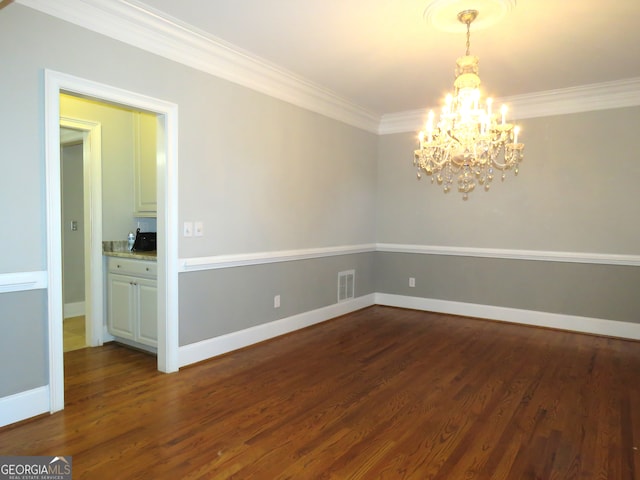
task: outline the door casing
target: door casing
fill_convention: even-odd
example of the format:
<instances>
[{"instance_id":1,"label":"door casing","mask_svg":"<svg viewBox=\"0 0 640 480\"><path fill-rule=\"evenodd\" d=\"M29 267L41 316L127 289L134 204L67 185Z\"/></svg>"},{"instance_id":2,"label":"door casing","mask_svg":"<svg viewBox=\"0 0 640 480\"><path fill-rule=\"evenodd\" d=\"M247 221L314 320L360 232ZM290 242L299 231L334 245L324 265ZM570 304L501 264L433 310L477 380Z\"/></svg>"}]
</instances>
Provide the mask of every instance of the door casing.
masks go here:
<instances>
[{"instance_id":1,"label":"door casing","mask_svg":"<svg viewBox=\"0 0 640 480\"><path fill-rule=\"evenodd\" d=\"M60 128L60 92L90 98L157 114L157 161L158 213L157 217L158 249L158 369L165 373L175 372L179 369L178 348L178 141L178 106L170 102L52 70L44 69L45 127L46 224L47 230L47 283L50 412L64 409L63 331L62 265L61 230L60 152L59 144Z\"/></svg>"}]
</instances>

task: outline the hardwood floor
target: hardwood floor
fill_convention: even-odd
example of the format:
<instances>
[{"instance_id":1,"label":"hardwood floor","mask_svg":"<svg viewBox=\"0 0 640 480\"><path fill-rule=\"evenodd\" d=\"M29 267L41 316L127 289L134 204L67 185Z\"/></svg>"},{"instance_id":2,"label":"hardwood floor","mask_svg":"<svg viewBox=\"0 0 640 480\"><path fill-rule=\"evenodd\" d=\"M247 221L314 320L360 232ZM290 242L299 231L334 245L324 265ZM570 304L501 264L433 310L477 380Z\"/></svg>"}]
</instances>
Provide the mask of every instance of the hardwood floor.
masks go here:
<instances>
[{"instance_id":1,"label":"hardwood floor","mask_svg":"<svg viewBox=\"0 0 640 480\"><path fill-rule=\"evenodd\" d=\"M259 479L582 479L637 480L640 476L640 343L465 318L376 306L166 375L155 371L155 358L114 344L65 353L66 410L0 429L0 455L73 455L73 478L166 479L216 478Z\"/></svg>"}]
</instances>

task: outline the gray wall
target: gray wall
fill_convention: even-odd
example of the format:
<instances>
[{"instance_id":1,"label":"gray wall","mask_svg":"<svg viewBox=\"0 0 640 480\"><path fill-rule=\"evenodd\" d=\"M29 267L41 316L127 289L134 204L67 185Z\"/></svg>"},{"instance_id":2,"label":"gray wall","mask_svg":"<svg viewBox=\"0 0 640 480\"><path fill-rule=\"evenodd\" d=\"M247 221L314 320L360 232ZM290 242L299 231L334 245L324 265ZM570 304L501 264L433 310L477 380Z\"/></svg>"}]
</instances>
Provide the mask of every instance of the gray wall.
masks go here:
<instances>
[{"instance_id":1,"label":"gray wall","mask_svg":"<svg viewBox=\"0 0 640 480\"><path fill-rule=\"evenodd\" d=\"M619 109L523 120L521 137L525 143L525 158L517 177L509 176L503 183L496 177L489 192L474 191L465 202L458 192L443 193L442 189L425 177L418 181L412 163L415 146L415 134L381 135L378 161L377 242L387 243L602 253L617 254L640 254L640 244L640 204L637 187L640 176L636 126L640 124L640 107Z\"/></svg>"},{"instance_id":2,"label":"gray wall","mask_svg":"<svg viewBox=\"0 0 640 480\"><path fill-rule=\"evenodd\" d=\"M640 268L632 266L597 265L572 263L433 255L381 252L377 252L375 264L376 292L476 304L506 307L535 311L639 323L640 299L637 292L640 285ZM416 288L409 287L409 277L415 278Z\"/></svg>"},{"instance_id":3,"label":"gray wall","mask_svg":"<svg viewBox=\"0 0 640 480\"><path fill-rule=\"evenodd\" d=\"M337 303L338 272L355 269L355 297L374 293L373 271L375 253L365 253L295 261L203 271L180 275L180 345L185 345L279 319L331 305ZM281 306L277 310L273 305L275 295L281 295Z\"/></svg>"},{"instance_id":4,"label":"gray wall","mask_svg":"<svg viewBox=\"0 0 640 480\"><path fill-rule=\"evenodd\" d=\"M0 293L0 327L3 333L0 337L0 398L10 395L42 386L48 384L48 370L47 305L46 294L45 290L35 290L10 293Z\"/></svg>"},{"instance_id":5,"label":"gray wall","mask_svg":"<svg viewBox=\"0 0 640 480\"><path fill-rule=\"evenodd\" d=\"M84 236L85 232L84 217L83 168L83 144L67 145L61 148L62 204L63 279L63 287L64 303L84 302L85 298L84 265ZM77 230L71 230L71 221L77 221Z\"/></svg>"},{"instance_id":6,"label":"gray wall","mask_svg":"<svg viewBox=\"0 0 640 480\"><path fill-rule=\"evenodd\" d=\"M518 177L508 176L505 181L495 180L490 192L474 191L467 202L456 191L446 194L427 178L417 181L412 162L415 134L382 135L379 141L377 213L377 242L393 244L640 255L640 200L637 188L640 177L636 125L640 124L640 108L636 107L526 120L522 122L526 156ZM640 300L637 293L640 282L640 267L394 253L378 253L376 264L376 291L381 292L632 322L639 322ZM416 277L416 288L408 288L408 277Z\"/></svg>"},{"instance_id":7,"label":"gray wall","mask_svg":"<svg viewBox=\"0 0 640 480\"><path fill-rule=\"evenodd\" d=\"M180 100L180 176L179 183L181 220L204 221L205 237L182 238L179 247L181 257L190 257L370 243L374 235L374 208L377 144L376 136L341 123L277 100L206 76L197 86L199 102Z\"/></svg>"}]
</instances>

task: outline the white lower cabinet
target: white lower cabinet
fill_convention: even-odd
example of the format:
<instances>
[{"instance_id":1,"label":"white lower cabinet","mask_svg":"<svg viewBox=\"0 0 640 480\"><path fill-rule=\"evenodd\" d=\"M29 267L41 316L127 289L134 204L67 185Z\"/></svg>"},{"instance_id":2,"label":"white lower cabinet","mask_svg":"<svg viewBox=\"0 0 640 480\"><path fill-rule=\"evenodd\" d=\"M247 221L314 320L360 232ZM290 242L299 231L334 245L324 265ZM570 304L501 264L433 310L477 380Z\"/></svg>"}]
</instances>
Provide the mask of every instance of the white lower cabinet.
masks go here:
<instances>
[{"instance_id":1,"label":"white lower cabinet","mask_svg":"<svg viewBox=\"0 0 640 480\"><path fill-rule=\"evenodd\" d=\"M153 347L157 347L157 266L155 262L115 257L109 257L108 262L108 296L107 313L109 333L117 337Z\"/></svg>"}]
</instances>

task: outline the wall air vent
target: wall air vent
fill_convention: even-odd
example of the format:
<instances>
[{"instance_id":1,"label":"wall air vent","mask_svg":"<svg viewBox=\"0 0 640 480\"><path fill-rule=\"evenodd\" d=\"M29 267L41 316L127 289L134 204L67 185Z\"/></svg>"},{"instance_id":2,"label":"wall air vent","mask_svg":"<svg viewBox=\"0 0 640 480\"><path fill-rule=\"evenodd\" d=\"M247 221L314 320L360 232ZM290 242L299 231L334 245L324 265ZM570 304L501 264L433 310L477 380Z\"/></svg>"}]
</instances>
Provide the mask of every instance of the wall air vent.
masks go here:
<instances>
[{"instance_id":1,"label":"wall air vent","mask_svg":"<svg viewBox=\"0 0 640 480\"><path fill-rule=\"evenodd\" d=\"M338 302L349 300L354 298L355 288L355 270L347 270L349 271L338 272Z\"/></svg>"}]
</instances>

